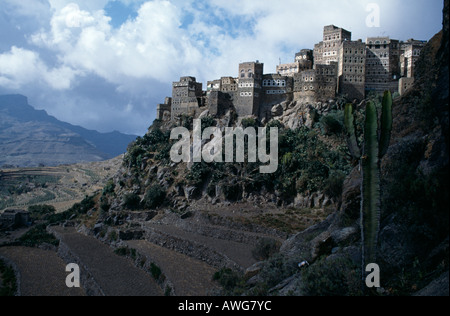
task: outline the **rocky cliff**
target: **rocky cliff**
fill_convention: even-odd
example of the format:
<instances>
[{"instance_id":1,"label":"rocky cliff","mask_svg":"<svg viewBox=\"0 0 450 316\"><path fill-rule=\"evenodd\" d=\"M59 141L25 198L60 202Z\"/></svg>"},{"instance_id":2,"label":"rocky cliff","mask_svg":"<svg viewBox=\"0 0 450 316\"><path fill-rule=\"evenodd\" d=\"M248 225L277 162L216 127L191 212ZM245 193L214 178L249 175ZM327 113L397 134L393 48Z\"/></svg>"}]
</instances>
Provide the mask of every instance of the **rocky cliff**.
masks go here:
<instances>
[{"instance_id":1,"label":"rocky cliff","mask_svg":"<svg viewBox=\"0 0 450 316\"><path fill-rule=\"evenodd\" d=\"M391 145L381 164L382 194L382 214L378 250L378 262L380 266L382 287L377 293L383 295L449 295L448 280L449 254L449 183L448 102L449 88L448 65L448 1L444 1L443 30L432 38L423 51L417 66L418 71L414 87L404 96L394 100L393 113L394 121ZM363 294L358 286L360 274L358 268L361 258L359 215L361 178L356 167L345 180L339 210L323 222L293 236L282 245L281 252L285 259L294 256L300 260L308 260L311 265L303 271L291 270L290 276L275 287L279 294L320 295L335 294L339 295Z\"/></svg>"}]
</instances>

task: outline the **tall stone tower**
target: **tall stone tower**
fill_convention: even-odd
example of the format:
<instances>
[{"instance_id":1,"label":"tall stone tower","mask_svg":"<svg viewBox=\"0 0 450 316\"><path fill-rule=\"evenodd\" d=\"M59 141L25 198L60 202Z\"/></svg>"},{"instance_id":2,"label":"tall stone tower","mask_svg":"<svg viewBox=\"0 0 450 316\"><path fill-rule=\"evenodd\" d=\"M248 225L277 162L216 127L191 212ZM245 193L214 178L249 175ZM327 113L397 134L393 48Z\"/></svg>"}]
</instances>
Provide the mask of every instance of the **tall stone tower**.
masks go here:
<instances>
[{"instance_id":1,"label":"tall stone tower","mask_svg":"<svg viewBox=\"0 0 450 316\"><path fill-rule=\"evenodd\" d=\"M329 25L324 27L323 36L323 41L315 45L314 52L314 64L330 64L330 62L338 62L339 54L339 50L342 42L347 41L351 41L351 32L348 31L342 28L337 27L333 25Z\"/></svg>"},{"instance_id":2,"label":"tall stone tower","mask_svg":"<svg viewBox=\"0 0 450 316\"><path fill-rule=\"evenodd\" d=\"M202 83L196 82L196 78L187 76L185 77L181 77L179 81L173 83L172 95L171 112L171 119L174 120L178 116L182 114L193 115L197 109L201 106L202 94Z\"/></svg>"},{"instance_id":3,"label":"tall stone tower","mask_svg":"<svg viewBox=\"0 0 450 316\"><path fill-rule=\"evenodd\" d=\"M369 91L382 92L386 90L389 90L393 92L398 91L398 81L400 77L400 45L398 40L394 40L387 37L371 37L366 39L366 51L367 55L366 70L366 90Z\"/></svg>"},{"instance_id":4,"label":"tall stone tower","mask_svg":"<svg viewBox=\"0 0 450 316\"><path fill-rule=\"evenodd\" d=\"M350 99L355 99L362 100L365 96L365 86L366 64L366 50L365 43L360 40L356 41L345 41L341 43L339 51L338 72L338 91L346 96Z\"/></svg>"},{"instance_id":5,"label":"tall stone tower","mask_svg":"<svg viewBox=\"0 0 450 316\"><path fill-rule=\"evenodd\" d=\"M257 61L255 62L247 62L239 64L239 70L237 96L235 106L238 116L248 116L252 115L257 116L259 115L259 111L263 73L264 64Z\"/></svg>"}]
</instances>

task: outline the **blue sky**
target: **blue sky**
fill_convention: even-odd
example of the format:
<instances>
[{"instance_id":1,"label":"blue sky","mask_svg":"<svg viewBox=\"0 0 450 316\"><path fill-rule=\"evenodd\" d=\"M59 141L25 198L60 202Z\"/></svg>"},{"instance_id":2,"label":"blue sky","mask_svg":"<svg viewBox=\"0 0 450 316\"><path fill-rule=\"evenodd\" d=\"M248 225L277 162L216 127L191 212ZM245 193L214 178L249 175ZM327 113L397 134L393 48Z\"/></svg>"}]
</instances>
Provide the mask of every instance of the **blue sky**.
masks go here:
<instances>
[{"instance_id":1,"label":"blue sky","mask_svg":"<svg viewBox=\"0 0 450 316\"><path fill-rule=\"evenodd\" d=\"M265 63L265 73L274 73L277 62L291 62L300 49L311 48L322 39L323 25L334 24L353 32L353 40L382 35L401 40L412 38L428 40L442 28L442 0L280 0L276 1L254 0L151 0L78 0L0 0L0 94L19 93L28 96L32 105L70 123L105 132L114 130L142 135L155 118L156 105L171 93L171 83L186 75L194 76L206 86L206 81L225 76L236 76L239 62L259 60ZM366 8L369 3L376 3L380 9L380 27L367 27L365 22L368 14Z\"/></svg>"}]
</instances>

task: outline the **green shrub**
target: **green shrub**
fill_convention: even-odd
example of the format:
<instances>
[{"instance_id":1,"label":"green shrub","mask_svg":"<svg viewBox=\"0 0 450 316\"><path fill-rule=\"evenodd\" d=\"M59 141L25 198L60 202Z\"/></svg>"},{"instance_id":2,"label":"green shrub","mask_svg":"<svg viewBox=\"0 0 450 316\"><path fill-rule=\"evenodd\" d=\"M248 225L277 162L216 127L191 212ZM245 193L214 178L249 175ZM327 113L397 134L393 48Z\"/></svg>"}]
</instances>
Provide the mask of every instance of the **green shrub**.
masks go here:
<instances>
[{"instance_id":1,"label":"green shrub","mask_svg":"<svg viewBox=\"0 0 450 316\"><path fill-rule=\"evenodd\" d=\"M44 220L48 218L50 216L56 213L56 210L54 206L48 205L34 205L28 207L28 211L30 215L33 220Z\"/></svg>"},{"instance_id":2,"label":"green shrub","mask_svg":"<svg viewBox=\"0 0 450 316\"><path fill-rule=\"evenodd\" d=\"M230 201L236 201L241 199L242 197L242 189L241 185L237 184L231 184L223 186L223 192L226 199Z\"/></svg>"},{"instance_id":3,"label":"green shrub","mask_svg":"<svg viewBox=\"0 0 450 316\"><path fill-rule=\"evenodd\" d=\"M115 248L114 253L120 256L129 257L133 259L134 261L137 257L137 253L136 249L125 247L120 247L116 249Z\"/></svg>"},{"instance_id":4,"label":"green shrub","mask_svg":"<svg viewBox=\"0 0 450 316\"><path fill-rule=\"evenodd\" d=\"M362 294L361 291L360 282L361 274L360 267L347 258L338 257L336 258L332 258L322 259L302 271L302 290L306 292L307 295L314 296L357 296Z\"/></svg>"},{"instance_id":5,"label":"green shrub","mask_svg":"<svg viewBox=\"0 0 450 316\"><path fill-rule=\"evenodd\" d=\"M342 172L338 171L330 174L328 178L325 182L324 185L324 192L328 197L333 198L337 198L341 196L342 194L344 179L345 181L346 175Z\"/></svg>"},{"instance_id":6,"label":"green shrub","mask_svg":"<svg viewBox=\"0 0 450 316\"><path fill-rule=\"evenodd\" d=\"M259 125L257 121L255 119L251 118L245 118L241 120L242 126L245 129L249 127L255 127L255 128L259 127Z\"/></svg>"},{"instance_id":7,"label":"green shrub","mask_svg":"<svg viewBox=\"0 0 450 316\"><path fill-rule=\"evenodd\" d=\"M103 189L102 194L104 195L113 194L115 189L115 185L113 180L111 178L107 183Z\"/></svg>"},{"instance_id":8,"label":"green shrub","mask_svg":"<svg viewBox=\"0 0 450 316\"><path fill-rule=\"evenodd\" d=\"M326 135L339 134L342 132L343 128L343 114L342 110L337 112L332 112L327 115L321 117L320 122L323 128L323 131Z\"/></svg>"},{"instance_id":9,"label":"green shrub","mask_svg":"<svg viewBox=\"0 0 450 316\"><path fill-rule=\"evenodd\" d=\"M210 174L211 172L210 166L206 163L204 162L200 162L198 163L194 163L186 177L186 180L187 178L189 184L198 187L202 184L204 183L204 182Z\"/></svg>"},{"instance_id":10,"label":"green shrub","mask_svg":"<svg viewBox=\"0 0 450 316\"><path fill-rule=\"evenodd\" d=\"M127 194L125 194L124 199L124 205L126 209L131 210L135 210L140 209L141 205L140 200L141 200L139 196L135 194L131 193Z\"/></svg>"},{"instance_id":11,"label":"green shrub","mask_svg":"<svg viewBox=\"0 0 450 316\"><path fill-rule=\"evenodd\" d=\"M207 128L210 127L212 127L216 125L216 122L213 117L210 116L206 116L201 119L201 127L202 131Z\"/></svg>"},{"instance_id":12,"label":"green shrub","mask_svg":"<svg viewBox=\"0 0 450 316\"><path fill-rule=\"evenodd\" d=\"M161 268L154 263L151 263L150 266L150 272L153 278L158 281L161 278L162 274Z\"/></svg>"},{"instance_id":13,"label":"green shrub","mask_svg":"<svg viewBox=\"0 0 450 316\"><path fill-rule=\"evenodd\" d=\"M213 280L218 282L223 289L225 295L238 295L242 294L243 290L242 284L243 280L242 274L231 269L227 268L222 268L222 269L213 274Z\"/></svg>"},{"instance_id":14,"label":"green shrub","mask_svg":"<svg viewBox=\"0 0 450 316\"><path fill-rule=\"evenodd\" d=\"M252 251L252 254L255 259L260 261L269 259L271 257L278 252L280 247L280 243L275 240L269 238L265 238L260 240Z\"/></svg>"},{"instance_id":15,"label":"green shrub","mask_svg":"<svg viewBox=\"0 0 450 316\"><path fill-rule=\"evenodd\" d=\"M158 207L163 204L164 201L166 196L166 192L161 188L158 186L152 186L152 187L148 189L147 193L145 195L144 203L146 208L153 209L157 208Z\"/></svg>"},{"instance_id":16,"label":"green shrub","mask_svg":"<svg viewBox=\"0 0 450 316\"><path fill-rule=\"evenodd\" d=\"M36 226L32 228L26 233L18 239L20 245L27 247L35 247L44 243L50 244L55 246L59 246L59 241L54 235L50 234L46 231L46 224L42 224Z\"/></svg>"},{"instance_id":17,"label":"green shrub","mask_svg":"<svg viewBox=\"0 0 450 316\"><path fill-rule=\"evenodd\" d=\"M17 281L15 273L13 269L13 268L8 265L2 260L0 260L0 297L12 296L16 296L15 295L17 291Z\"/></svg>"}]
</instances>

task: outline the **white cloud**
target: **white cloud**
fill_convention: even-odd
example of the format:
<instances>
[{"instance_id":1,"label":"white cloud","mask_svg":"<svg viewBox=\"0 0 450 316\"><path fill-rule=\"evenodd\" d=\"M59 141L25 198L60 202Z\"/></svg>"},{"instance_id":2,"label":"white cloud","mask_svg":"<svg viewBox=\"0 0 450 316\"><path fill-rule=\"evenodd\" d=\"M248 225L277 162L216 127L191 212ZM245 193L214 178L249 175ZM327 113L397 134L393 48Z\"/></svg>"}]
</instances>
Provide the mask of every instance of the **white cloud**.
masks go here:
<instances>
[{"instance_id":1,"label":"white cloud","mask_svg":"<svg viewBox=\"0 0 450 316\"><path fill-rule=\"evenodd\" d=\"M412 37L428 39L440 29L440 20L435 17L430 19L429 6L442 0L415 0L413 5L405 5L406 1L394 0L376 0L381 9L381 28L370 29L365 26L366 15L365 6L374 0L325 0L315 1L293 0L268 1L254 0L118 0L137 9L136 14L119 27L113 25L103 9L110 0L1 0L8 5L0 8L1 16L13 15L15 27L27 26L27 33L23 34L21 42L10 44L18 36L9 36L5 51L0 53L0 88L14 89L28 95L34 90L56 102L52 111L67 119L73 118L80 125L84 119L91 128L96 124L104 126L123 116L140 122L146 130L154 114L154 108L171 89L171 83L181 76L190 75L203 82L225 76L236 76L239 62L259 60L265 63L265 73L275 72L279 57L283 63L292 61L296 52L303 48L311 48L321 40L323 25L334 24L352 31L354 39L383 34L403 40ZM99 91L94 102L88 101L93 89ZM85 104L84 113L77 113L77 102ZM70 103L71 107L56 109L59 99L63 105ZM436 17L441 16L442 5L438 10L434 10ZM428 28L435 21L435 31ZM148 112L150 117L145 120L142 115ZM137 124L129 123L127 128L134 128ZM109 116L101 115L106 108ZM422 16L427 17L427 21L421 21Z\"/></svg>"},{"instance_id":2,"label":"white cloud","mask_svg":"<svg viewBox=\"0 0 450 316\"><path fill-rule=\"evenodd\" d=\"M111 82L120 84L129 78L150 78L162 80L173 80L172 74L180 68L190 68L201 61L201 54L189 39L188 34L180 28L180 10L168 1L154 1L145 3L139 8L137 19L125 22L119 29L112 29L109 23L110 18L104 15L103 11L90 12L82 10L75 4L69 4L56 12L51 21L51 27L49 31L42 30L31 37L32 43L56 51L60 60L70 67L92 72Z\"/></svg>"},{"instance_id":3,"label":"white cloud","mask_svg":"<svg viewBox=\"0 0 450 316\"><path fill-rule=\"evenodd\" d=\"M69 89L74 78L77 72L66 66L62 66L58 68L50 69L43 63L38 54L32 51L16 47L12 47L10 52L2 54L0 54L0 85L8 88L15 89L28 84L35 84L39 82L43 83L49 86L53 89L58 90Z\"/></svg>"}]
</instances>

